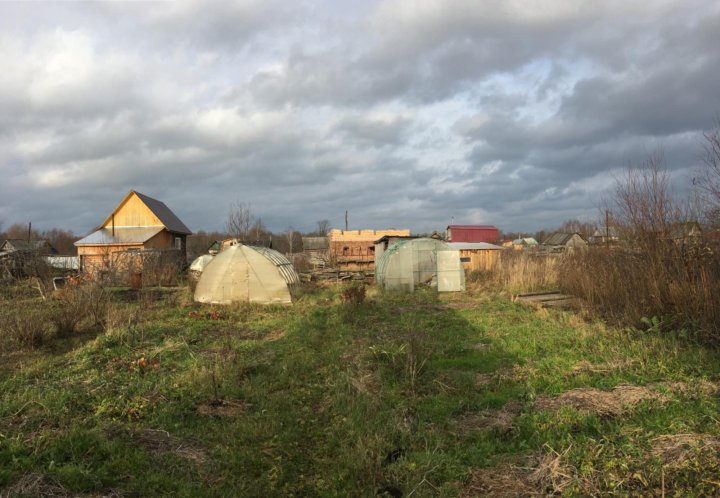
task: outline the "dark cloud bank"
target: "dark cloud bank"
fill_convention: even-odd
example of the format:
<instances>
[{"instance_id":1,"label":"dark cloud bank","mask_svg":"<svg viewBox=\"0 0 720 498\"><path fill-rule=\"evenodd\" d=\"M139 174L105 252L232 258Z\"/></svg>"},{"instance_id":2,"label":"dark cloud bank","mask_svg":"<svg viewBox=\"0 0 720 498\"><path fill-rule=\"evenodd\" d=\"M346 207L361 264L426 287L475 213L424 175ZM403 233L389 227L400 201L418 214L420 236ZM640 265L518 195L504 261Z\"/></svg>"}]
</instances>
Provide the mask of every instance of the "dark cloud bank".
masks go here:
<instances>
[{"instance_id":1,"label":"dark cloud bank","mask_svg":"<svg viewBox=\"0 0 720 498\"><path fill-rule=\"evenodd\" d=\"M164 200L193 230L221 228L230 202L247 201L272 229L311 229L323 217L340 227L347 208L352 227L409 227L418 232L443 228L449 221L491 223L507 230L527 230L556 225L568 218L595 219L596 205L611 182L613 172L643 160L648 151L661 146L681 188L698 160L701 133L712 126L720 113L720 8L716 2L546 2L528 8L523 2L413 1L356 3L344 10L333 3L242 2L226 3L189 2L48 4L37 10L20 3L0 4L0 58L5 76L0 82L0 223L32 221L38 228L60 227L82 233L95 226L131 187Z\"/></svg>"}]
</instances>

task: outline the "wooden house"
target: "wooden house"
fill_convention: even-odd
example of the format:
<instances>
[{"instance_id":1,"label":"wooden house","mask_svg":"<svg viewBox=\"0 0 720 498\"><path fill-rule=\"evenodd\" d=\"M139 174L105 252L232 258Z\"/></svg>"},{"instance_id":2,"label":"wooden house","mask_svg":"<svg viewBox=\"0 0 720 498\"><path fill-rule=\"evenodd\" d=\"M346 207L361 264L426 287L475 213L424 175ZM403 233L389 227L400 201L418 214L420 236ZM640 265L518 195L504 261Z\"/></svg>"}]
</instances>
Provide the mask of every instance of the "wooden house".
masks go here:
<instances>
[{"instance_id":1,"label":"wooden house","mask_svg":"<svg viewBox=\"0 0 720 498\"><path fill-rule=\"evenodd\" d=\"M183 222L162 202L138 192L131 190L98 227L91 234L76 242L81 270L91 273L102 271L127 271L131 260L138 260L129 256L163 252L171 257L163 259L174 259L184 264L186 260L186 237L192 233Z\"/></svg>"},{"instance_id":2,"label":"wooden house","mask_svg":"<svg viewBox=\"0 0 720 498\"><path fill-rule=\"evenodd\" d=\"M0 280L8 278L24 276L37 269L37 263L44 257L58 253L55 249L47 240L41 239L7 239L0 242Z\"/></svg>"},{"instance_id":3,"label":"wooden house","mask_svg":"<svg viewBox=\"0 0 720 498\"><path fill-rule=\"evenodd\" d=\"M577 233L578 232L573 233L555 232L549 237L543 243L540 247L542 251L551 253L556 252L572 251L573 250L586 247L588 243L581 234Z\"/></svg>"},{"instance_id":4,"label":"wooden house","mask_svg":"<svg viewBox=\"0 0 720 498\"><path fill-rule=\"evenodd\" d=\"M338 267L350 270L373 270L375 263L375 241L384 236L410 236L410 230L406 229L366 230L346 230L332 229L328 237L330 258L335 261Z\"/></svg>"},{"instance_id":5,"label":"wooden house","mask_svg":"<svg viewBox=\"0 0 720 498\"><path fill-rule=\"evenodd\" d=\"M590 243L598 245L604 244L605 245L610 245L618 243L620 241L620 237L618 228L613 226L603 226L597 228L595 230L590 238Z\"/></svg>"},{"instance_id":6,"label":"wooden house","mask_svg":"<svg viewBox=\"0 0 720 498\"><path fill-rule=\"evenodd\" d=\"M25 239L6 239L0 242L0 253L12 253L16 252L25 253L33 253L43 255L57 254L57 250L45 239L33 239L29 240Z\"/></svg>"}]
</instances>

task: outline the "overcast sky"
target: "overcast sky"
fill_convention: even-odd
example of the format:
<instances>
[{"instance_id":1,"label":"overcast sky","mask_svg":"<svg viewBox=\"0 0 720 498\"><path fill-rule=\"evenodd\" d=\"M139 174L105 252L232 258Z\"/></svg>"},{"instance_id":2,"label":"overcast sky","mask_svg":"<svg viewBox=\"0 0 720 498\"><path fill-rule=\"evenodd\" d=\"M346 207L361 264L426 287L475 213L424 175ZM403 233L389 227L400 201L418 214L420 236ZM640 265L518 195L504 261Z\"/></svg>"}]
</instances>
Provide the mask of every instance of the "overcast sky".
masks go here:
<instances>
[{"instance_id":1,"label":"overcast sky","mask_svg":"<svg viewBox=\"0 0 720 498\"><path fill-rule=\"evenodd\" d=\"M686 185L701 153L701 132L710 128L720 115L720 1L659 1L401 0L384 2L253 0L215 2L201 1L0 3L0 224L32 222L39 230L57 227L84 234L100 223L131 188L164 201L193 231L221 229L231 201L251 202L254 211L272 230L313 230L316 220L328 218L332 226L343 227L345 209L349 210L350 228L409 228L416 232L442 230L449 222L494 224L504 230L534 231L573 218L596 220L598 202L618 171L661 146L679 189Z\"/></svg>"}]
</instances>

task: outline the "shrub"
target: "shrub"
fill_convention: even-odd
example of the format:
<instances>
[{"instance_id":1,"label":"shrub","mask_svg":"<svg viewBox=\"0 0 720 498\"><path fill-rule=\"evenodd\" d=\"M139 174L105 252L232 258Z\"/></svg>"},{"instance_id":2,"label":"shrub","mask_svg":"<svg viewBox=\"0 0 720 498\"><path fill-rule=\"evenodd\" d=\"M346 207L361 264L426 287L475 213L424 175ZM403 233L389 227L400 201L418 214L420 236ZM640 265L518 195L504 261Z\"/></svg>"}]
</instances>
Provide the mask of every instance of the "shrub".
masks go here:
<instances>
[{"instance_id":1,"label":"shrub","mask_svg":"<svg viewBox=\"0 0 720 498\"><path fill-rule=\"evenodd\" d=\"M22 307L16 307L3 317L0 326L0 337L2 341L4 349L34 349L41 346L51 335L53 328L46 309L42 307L38 308Z\"/></svg>"},{"instance_id":2,"label":"shrub","mask_svg":"<svg viewBox=\"0 0 720 498\"><path fill-rule=\"evenodd\" d=\"M366 288L364 283L360 282L352 282L352 283L344 287L340 294L341 300L344 304L357 305L361 304L365 301L366 293Z\"/></svg>"},{"instance_id":3,"label":"shrub","mask_svg":"<svg viewBox=\"0 0 720 498\"><path fill-rule=\"evenodd\" d=\"M717 343L720 339L720 265L717 255L717 248L689 233L688 218L672 195L669 176L662 166L662 156L651 156L642 168L631 168L617 182L610 206L614 207L613 219L622 239L618 247L600 247L570 255L563 262L560 283L562 290L583 298L595 312L618 323L641 327L652 322L651 317L663 317L664 327L685 328L695 333L699 339ZM662 329L653 325L649 329L658 330Z\"/></svg>"},{"instance_id":4,"label":"shrub","mask_svg":"<svg viewBox=\"0 0 720 498\"><path fill-rule=\"evenodd\" d=\"M693 250L665 247L663 256L645 251L619 248L594 248L585 252L568 255L562 266L560 286L563 291L583 298L597 314L616 323L641 327L648 317L662 316L674 326L693 330L702 339L714 342L720 340L720 297L716 290L720 285L720 262L710 254L699 248Z\"/></svg>"},{"instance_id":5,"label":"shrub","mask_svg":"<svg viewBox=\"0 0 720 498\"><path fill-rule=\"evenodd\" d=\"M109 306L109 296L107 291L101 283L80 278L69 278L66 285L61 289L55 292L55 305L50 319L55 323L57 334L62 337L73 333L84 319L89 318L93 325L103 327L107 318Z\"/></svg>"}]
</instances>

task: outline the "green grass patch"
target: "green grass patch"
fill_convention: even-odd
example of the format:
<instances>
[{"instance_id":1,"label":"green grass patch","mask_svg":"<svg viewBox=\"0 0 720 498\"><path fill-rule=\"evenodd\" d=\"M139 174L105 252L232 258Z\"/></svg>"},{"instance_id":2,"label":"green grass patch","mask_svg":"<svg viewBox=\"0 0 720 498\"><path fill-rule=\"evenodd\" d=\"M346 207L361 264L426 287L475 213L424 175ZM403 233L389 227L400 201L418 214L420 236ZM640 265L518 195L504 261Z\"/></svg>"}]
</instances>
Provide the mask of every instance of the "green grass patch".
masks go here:
<instances>
[{"instance_id":1,"label":"green grass patch","mask_svg":"<svg viewBox=\"0 0 720 498\"><path fill-rule=\"evenodd\" d=\"M306 289L293 307L240 305L223 308L180 303L179 292L164 290L152 299L117 291L113 303L140 317L136 322L121 322L112 331L80 330L70 337L55 339L36 350L3 353L0 375L0 490L11 492L28 476L43 476L38 485L60 486L69 493L99 493L114 490L132 496L373 496L382 488L393 487L413 496L457 496L467 492L480 470L515 461L518 468L531 467L538 455L559 455L555 468L567 469L560 491L566 494L652 494L664 486L669 496L714 494L720 433L716 384L720 376L720 352L676 336L617 329L560 312L535 311L494 296L460 295L441 298L425 289L412 295L383 294L372 288L363 304L341 304L337 289ZM580 389L610 390L627 384L657 389L662 401L642 401L609 417L570 406L544 411L534 409L535 402ZM710 443L682 440L675 459L681 467L663 457L681 434L702 434ZM12 292L2 293L4 313L13 305Z\"/></svg>"}]
</instances>

